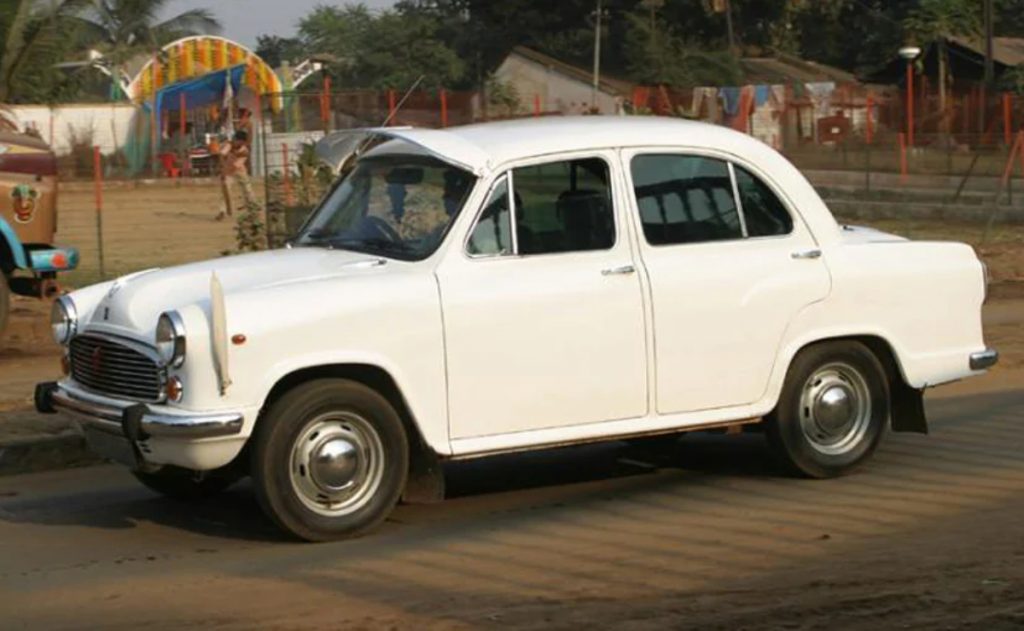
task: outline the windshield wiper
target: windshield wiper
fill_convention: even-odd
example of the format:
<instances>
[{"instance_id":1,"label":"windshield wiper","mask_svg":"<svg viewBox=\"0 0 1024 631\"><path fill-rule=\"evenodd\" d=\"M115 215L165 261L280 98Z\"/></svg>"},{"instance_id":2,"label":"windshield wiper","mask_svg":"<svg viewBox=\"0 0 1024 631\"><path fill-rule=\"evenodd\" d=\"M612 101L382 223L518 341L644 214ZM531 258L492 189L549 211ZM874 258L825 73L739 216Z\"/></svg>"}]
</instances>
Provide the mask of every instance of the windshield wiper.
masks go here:
<instances>
[{"instance_id":1,"label":"windshield wiper","mask_svg":"<svg viewBox=\"0 0 1024 631\"><path fill-rule=\"evenodd\" d=\"M403 242L390 240L383 238L344 238L332 240L332 244L344 248L365 250L369 249L383 253L402 254L408 254L415 251Z\"/></svg>"}]
</instances>

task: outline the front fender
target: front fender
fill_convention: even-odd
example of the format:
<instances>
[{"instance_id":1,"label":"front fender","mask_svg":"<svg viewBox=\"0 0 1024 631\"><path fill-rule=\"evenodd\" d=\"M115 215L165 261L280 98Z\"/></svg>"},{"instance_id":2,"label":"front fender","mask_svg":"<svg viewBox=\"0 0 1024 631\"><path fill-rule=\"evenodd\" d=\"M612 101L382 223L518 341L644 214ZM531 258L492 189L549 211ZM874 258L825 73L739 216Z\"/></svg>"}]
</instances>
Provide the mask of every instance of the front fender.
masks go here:
<instances>
[{"instance_id":1,"label":"front fender","mask_svg":"<svg viewBox=\"0 0 1024 631\"><path fill-rule=\"evenodd\" d=\"M5 248L11 259L9 262L13 268L22 269L27 269L29 265L28 259L23 245L12 227L4 218L0 217L0 250L0 255ZM0 258L0 267L4 267L2 258Z\"/></svg>"}]
</instances>

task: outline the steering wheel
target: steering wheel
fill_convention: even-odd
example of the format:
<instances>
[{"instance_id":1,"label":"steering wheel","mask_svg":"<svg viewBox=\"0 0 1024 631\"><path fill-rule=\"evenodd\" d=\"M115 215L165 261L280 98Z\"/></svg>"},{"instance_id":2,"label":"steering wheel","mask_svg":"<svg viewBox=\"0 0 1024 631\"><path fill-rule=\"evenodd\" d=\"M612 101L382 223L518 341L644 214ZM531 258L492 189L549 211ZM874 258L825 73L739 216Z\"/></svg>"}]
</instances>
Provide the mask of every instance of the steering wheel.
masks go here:
<instances>
[{"instance_id":1,"label":"steering wheel","mask_svg":"<svg viewBox=\"0 0 1024 631\"><path fill-rule=\"evenodd\" d=\"M381 218L376 216L367 216L363 219L373 226L374 230L387 238L389 241L401 243L403 240L399 234L388 222Z\"/></svg>"}]
</instances>

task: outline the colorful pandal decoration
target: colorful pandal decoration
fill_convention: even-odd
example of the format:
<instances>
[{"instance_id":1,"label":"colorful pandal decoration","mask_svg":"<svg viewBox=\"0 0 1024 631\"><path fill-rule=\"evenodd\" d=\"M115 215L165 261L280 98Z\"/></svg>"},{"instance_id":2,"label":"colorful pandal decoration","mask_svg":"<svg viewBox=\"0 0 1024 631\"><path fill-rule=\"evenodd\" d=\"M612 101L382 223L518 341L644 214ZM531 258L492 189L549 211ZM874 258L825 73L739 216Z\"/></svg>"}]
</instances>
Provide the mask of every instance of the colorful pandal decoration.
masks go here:
<instances>
[{"instance_id":1,"label":"colorful pandal decoration","mask_svg":"<svg viewBox=\"0 0 1024 631\"><path fill-rule=\"evenodd\" d=\"M128 94L135 103L143 103L152 100L156 92L168 86L241 65L246 65L241 84L261 96L267 96L266 100L274 112L279 111L282 106L283 85L272 68L251 50L235 42L215 36L196 36L182 39L168 44L142 68L129 85Z\"/></svg>"}]
</instances>

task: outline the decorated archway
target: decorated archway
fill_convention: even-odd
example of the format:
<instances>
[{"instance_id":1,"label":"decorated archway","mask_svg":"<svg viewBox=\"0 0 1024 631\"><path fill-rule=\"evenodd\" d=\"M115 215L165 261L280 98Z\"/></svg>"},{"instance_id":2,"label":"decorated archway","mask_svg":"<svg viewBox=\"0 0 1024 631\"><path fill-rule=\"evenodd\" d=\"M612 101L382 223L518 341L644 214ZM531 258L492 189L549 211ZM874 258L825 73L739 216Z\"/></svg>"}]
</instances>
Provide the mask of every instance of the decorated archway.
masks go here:
<instances>
[{"instance_id":1,"label":"decorated archway","mask_svg":"<svg viewBox=\"0 0 1024 631\"><path fill-rule=\"evenodd\" d=\"M276 112L282 107L283 84L272 68L250 49L236 42L215 36L196 36L181 39L164 46L158 54L146 62L127 87L127 95L136 103L143 104L157 100L162 92L174 87L188 95L190 107L212 99L216 89L223 91L229 80L236 95L245 88Z\"/></svg>"}]
</instances>

